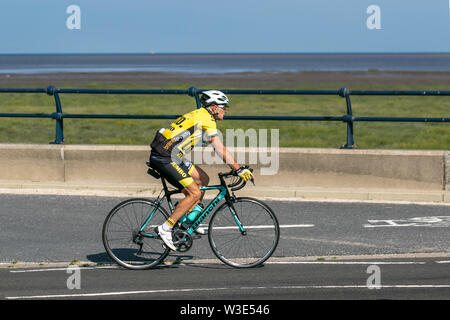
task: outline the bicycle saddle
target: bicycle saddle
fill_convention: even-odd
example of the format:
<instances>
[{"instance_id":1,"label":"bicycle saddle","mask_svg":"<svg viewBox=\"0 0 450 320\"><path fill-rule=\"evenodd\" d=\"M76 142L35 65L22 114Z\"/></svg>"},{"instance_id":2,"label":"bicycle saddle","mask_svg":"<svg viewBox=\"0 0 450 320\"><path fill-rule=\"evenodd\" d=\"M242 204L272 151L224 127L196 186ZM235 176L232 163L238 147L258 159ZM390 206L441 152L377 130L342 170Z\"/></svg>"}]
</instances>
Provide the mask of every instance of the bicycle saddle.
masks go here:
<instances>
[{"instance_id":1,"label":"bicycle saddle","mask_svg":"<svg viewBox=\"0 0 450 320\"><path fill-rule=\"evenodd\" d=\"M161 177L159 173L152 167L151 162L146 162L146 163L148 167L147 173L157 179L159 179Z\"/></svg>"}]
</instances>

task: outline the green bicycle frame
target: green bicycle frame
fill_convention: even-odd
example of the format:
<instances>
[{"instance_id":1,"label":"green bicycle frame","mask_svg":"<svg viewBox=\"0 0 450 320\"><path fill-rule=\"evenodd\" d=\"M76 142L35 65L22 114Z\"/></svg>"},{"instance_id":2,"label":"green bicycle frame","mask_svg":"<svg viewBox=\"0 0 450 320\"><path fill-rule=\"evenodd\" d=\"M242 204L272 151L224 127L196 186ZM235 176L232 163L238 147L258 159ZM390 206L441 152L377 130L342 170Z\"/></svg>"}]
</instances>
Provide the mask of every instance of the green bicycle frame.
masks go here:
<instances>
[{"instance_id":1,"label":"green bicycle frame","mask_svg":"<svg viewBox=\"0 0 450 320\"><path fill-rule=\"evenodd\" d=\"M215 197L205 209L197 217L191 226L187 231L190 234L192 234L204 220L213 210L217 205L223 198L227 193L227 189L225 187L221 186L212 186L208 187L201 187L200 190L213 190L217 189L220 190L219 194Z\"/></svg>"},{"instance_id":2,"label":"green bicycle frame","mask_svg":"<svg viewBox=\"0 0 450 320\"><path fill-rule=\"evenodd\" d=\"M191 226L187 231L191 235L214 209L223 198L227 195L228 191L226 187L219 185L212 186L202 187L201 186L200 190L219 190L219 193L217 195L196 218ZM167 199L170 210L172 213L174 208L169 195L166 194L159 202L158 204L149 215L148 217L140 229L141 233L144 230L148 223L151 219L158 208L162 200L167 196ZM241 232L245 232L245 231L239 219L236 214L234 209L232 205L229 206L232 215L235 221ZM153 238L159 237L153 234L144 234L145 237L149 237ZM179 192L171 192L171 194L177 193Z\"/></svg>"},{"instance_id":3,"label":"green bicycle frame","mask_svg":"<svg viewBox=\"0 0 450 320\"><path fill-rule=\"evenodd\" d=\"M219 185L215 185L217 186L201 187L200 190L216 190L214 189L220 190L219 194L215 197L201 213L195 220L191 226L187 231L190 234L192 234L204 220L214 209L221 200L226 196L227 196L227 201L229 203L229 207L232 215L237 225L242 233L246 233L237 215L231 202L231 198L232 197L228 196L228 191L226 187Z\"/></svg>"}]
</instances>

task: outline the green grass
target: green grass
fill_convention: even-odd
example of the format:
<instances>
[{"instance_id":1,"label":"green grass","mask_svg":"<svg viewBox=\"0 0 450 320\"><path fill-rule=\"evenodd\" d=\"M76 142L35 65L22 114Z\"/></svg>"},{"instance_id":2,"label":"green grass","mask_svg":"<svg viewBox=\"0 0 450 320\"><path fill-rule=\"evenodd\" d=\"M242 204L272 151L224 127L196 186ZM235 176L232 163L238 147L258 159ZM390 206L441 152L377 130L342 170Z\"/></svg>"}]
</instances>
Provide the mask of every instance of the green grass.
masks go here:
<instances>
[{"instance_id":1,"label":"green grass","mask_svg":"<svg viewBox=\"0 0 450 320\"><path fill-rule=\"evenodd\" d=\"M357 147L363 149L433 149L448 150L450 146L450 123L364 122L355 122L354 127L354 136ZM185 95L141 95L61 94L63 113L102 114L181 114L192 110L195 106L194 98ZM71 119L64 119L65 144L109 144L148 145L152 140L155 130L168 125L171 120ZM230 95L232 107L227 115L284 115L319 116L343 116L346 112L345 100L338 96L279 96L257 95ZM337 148L346 143L346 124L342 122L306 121L251 121L230 120L218 122L218 127L224 134L227 129L279 129L280 147L304 147ZM450 117L450 97L390 96L351 96L353 116L431 117ZM55 121L51 119L0 118L0 143L48 143L55 140ZM0 94L0 113L50 113L55 112L54 98L45 94ZM373 90L425 90L422 85L391 85L387 88L380 85L363 85L350 89ZM93 83L82 88L145 89L143 85L110 85ZM297 89L337 89L338 86L322 85L297 87ZM427 86L426 90L449 90L445 85ZM187 84L165 87L171 89L187 89Z\"/></svg>"}]
</instances>

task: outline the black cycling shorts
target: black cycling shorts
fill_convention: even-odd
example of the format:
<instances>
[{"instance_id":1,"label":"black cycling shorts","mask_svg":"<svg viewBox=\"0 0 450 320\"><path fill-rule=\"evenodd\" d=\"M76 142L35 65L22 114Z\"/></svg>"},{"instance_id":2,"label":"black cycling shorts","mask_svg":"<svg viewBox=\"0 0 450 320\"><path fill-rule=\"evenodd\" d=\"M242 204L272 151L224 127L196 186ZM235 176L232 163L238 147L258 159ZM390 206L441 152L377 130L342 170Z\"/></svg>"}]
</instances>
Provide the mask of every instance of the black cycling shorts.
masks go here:
<instances>
[{"instance_id":1,"label":"black cycling shorts","mask_svg":"<svg viewBox=\"0 0 450 320\"><path fill-rule=\"evenodd\" d=\"M184 159L178 164L172 161L171 158L161 157L151 154L150 159L151 166L155 169L171 184L175 187L179 189L183 189L191 184L194 180L190 175L195 167L192 163Z\"/></svg>"}]
</instances>

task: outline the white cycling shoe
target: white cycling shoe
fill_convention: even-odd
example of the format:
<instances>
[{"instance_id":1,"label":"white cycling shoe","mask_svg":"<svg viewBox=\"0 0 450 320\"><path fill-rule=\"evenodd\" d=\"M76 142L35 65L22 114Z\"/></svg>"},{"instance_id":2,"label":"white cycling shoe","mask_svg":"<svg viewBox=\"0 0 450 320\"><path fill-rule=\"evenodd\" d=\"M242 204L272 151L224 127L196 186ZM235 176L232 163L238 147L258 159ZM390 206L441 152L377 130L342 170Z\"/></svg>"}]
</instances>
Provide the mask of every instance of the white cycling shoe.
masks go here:
<instances>
[{"instance_id":1,"label":"white cycling shoe","mask_svg":"<svg viewBox=\"0 0 450 320\"><path fill-rule=\"evenodd\" d=\"M173 243L172 236L172 232L170 231L165 231L162 227L162 225L161 225L157 227L156 230L158 234L161 238L167 247L174 251L178 250L177 249Z\"/></svg>"},{"instance_id":2,"label":"white cycling shoe","mask_svg":"<svg viewBox=\"0 0 450 320\"><path fill-rule=\"evenodd\" d=\"M205 235L207 234L207 230L206 228L198 227L194 232L200 235Z\"/></svg>"}]
</instances>

